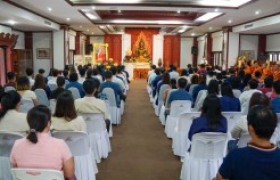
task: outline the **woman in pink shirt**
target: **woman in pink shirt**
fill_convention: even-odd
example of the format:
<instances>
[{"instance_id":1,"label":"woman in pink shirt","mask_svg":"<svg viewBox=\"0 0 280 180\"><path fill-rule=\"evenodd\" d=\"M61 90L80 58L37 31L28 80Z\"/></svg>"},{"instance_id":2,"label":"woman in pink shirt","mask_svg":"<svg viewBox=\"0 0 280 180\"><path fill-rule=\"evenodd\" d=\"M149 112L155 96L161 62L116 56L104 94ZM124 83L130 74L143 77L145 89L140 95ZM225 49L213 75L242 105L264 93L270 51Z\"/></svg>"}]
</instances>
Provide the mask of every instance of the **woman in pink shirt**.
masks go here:
<instances>
[{"instance_id":1,"label":"woman in pink shirt","mask_svg":"<svg viewBox=\"0 0 280 180\"><path fill-rule=\"evenodd\" d=\"M12 149L11 154L11 164L16 168L26 168L49 169L63 171L65 178L70 179L74 178L74 160L72 155L66 143L62 140L54 138L49 135L51 114L49 109L46 106L40 105L33 108L28 112L27 117L28 124L30 128L30 132L27 137L16 141Z\"/></svg>"}]
</instances>

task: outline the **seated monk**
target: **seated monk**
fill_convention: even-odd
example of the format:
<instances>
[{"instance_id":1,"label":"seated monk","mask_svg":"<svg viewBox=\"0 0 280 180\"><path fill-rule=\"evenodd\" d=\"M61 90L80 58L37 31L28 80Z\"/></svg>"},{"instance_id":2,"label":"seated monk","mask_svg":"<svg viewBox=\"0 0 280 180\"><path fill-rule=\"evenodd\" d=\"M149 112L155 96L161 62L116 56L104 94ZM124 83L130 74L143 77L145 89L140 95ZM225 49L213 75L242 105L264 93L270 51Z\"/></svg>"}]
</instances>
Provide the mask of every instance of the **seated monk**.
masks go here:
<instances>
[{"instance_id":1,"label":"seated monk","mask_svg":"<svg viewBox=\"0 0 280 180\"><path fill-rule=\"evenodd\" d=\"M264 81L265 77L272 75L271 67L265 63L263 65L262 78Z\"/></svg>"},{"instance_id":2,"label":"seated monk","mask_svg":"<svg viewBox=\"0 0 280 180\"><path fill-rule=\"evenodd\" d=\"M246 74L252 74L252 69L251 64L249 61L245 66L245 71L244 69L245 73Z\"/></svg>"},{"instance_id":3,"label":"seated monk","mask_svg":"<svg viewBox=\"0 0 280 180\"><path fill-rule=\"evenodd\" d=\"M274 68L273 75L274 81L280 80L280 69L279 65L275 65Z\"/></svg>"}]
</instances>

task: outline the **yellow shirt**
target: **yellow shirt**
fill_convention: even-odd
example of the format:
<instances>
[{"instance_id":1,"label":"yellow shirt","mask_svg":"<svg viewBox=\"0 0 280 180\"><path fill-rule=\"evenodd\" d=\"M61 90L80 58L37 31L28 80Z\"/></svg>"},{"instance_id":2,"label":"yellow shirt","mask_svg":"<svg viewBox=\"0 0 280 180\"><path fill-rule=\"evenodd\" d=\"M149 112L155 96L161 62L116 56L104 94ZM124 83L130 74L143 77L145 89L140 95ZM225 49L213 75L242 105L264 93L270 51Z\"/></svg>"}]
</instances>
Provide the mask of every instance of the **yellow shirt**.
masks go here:
<instances>
[{"instance_id":1,"label":"yellow shirt","mask_svg":"<svg viewBox=\"0 0 280 180\"><path fill-rule=\"evenodd\" d=\"M77 118L70 121L68 121L62 117L52 117L51 122L51 129L59 131L85 131L86 133L86 124L84 120L81 116L78 116Z\"/></svg>"},{"instance_id":2,"label":"yellow shirt","mask_svg":"<svg viewBox=\"0 0 280 180\"><path fill-rule=\"evenodd\" d=\"M100 113L104 115L105 119L108 119L109 117L108 111L106 105L104 101L96 98L94 97L89 97L85 96L84 98L76 99L75 102L75 107L77 112L80 113Z\"/></svg>"},{"instance_id":3,"label":"yellow shirt","mask_svg":"<svg viewBox=\"0 0 280 180\"><path fill-rule=\"evenodd\" d=\"M1 131L18 132L25 134L30 129L28 123L27 124L26 114L24 113L19 112L13 109L12 110L8 110L6 114L0 120L0 129Z\"/></svg>"}]
</instances>

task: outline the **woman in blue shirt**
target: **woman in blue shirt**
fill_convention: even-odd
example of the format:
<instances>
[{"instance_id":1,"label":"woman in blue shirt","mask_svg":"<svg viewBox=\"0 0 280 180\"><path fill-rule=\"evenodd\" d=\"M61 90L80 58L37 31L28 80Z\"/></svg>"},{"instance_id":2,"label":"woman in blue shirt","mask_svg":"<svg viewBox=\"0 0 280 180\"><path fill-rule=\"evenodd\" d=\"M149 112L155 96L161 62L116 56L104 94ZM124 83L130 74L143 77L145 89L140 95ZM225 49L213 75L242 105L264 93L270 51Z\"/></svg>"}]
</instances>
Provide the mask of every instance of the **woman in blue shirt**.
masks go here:
<instances>
[{"instance_id":1,"label":"woman in blue shirt","mask_svg":"<svg viewBox=\"0 0 280 180\"><path fill-rule=\"evenodd\" d=\"M223 82L221 86L221 91L222 97L218 98L220 99L221 109L222 112L232 112L237 111L237 112L241 110L241 107L240 102L238 98L234 97L231 85L229 82Z\"/></svg>"},{"instance_id":2,"label":"woman in blue shirt","mask_svg":"<svg viewBox=\"0 0 280 180\"><path fill-rule=\"evenodd\" d=\"M204 132L219 132L226 133L227 131L227 122L226 118L222 116L220 102L219 103L219 99L216 95L212 94L210 94L205 98L202 109L201 116L193 120L192 124L189 131L188 137L191 141L192 140L192 136L197 133Z\"/></svg>"},{"instance_id":3,"label":"woman in blue shirt","mask_svg":"<svg viewBox=\"0 0 280 180\"><path fill-rule=\"evenodd\" d=\"M196 99L200 90L207 90L206 79L206 75L199 75L199 79L198 82L199 80L199 85L194 88L192 93L193 101L194 102L196 102Z\"/></svg>"}]
</instances>

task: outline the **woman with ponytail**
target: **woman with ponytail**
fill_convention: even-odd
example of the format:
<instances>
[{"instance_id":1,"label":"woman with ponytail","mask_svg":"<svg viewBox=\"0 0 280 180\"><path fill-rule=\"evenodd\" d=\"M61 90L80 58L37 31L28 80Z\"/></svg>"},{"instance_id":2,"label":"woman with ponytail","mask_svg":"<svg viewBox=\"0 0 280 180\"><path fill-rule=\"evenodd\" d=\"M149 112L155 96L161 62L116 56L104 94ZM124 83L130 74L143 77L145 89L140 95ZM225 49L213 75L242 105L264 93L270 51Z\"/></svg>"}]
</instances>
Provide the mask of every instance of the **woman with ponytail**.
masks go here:
<instances>
[{"instance_id":1,"label":"woman with ponytail","mask_svg":"<svg viewBox=\"0 0 280 180\"><path fill-rule=\"evenodd\" d=\"M227 122L226 118L222 116L221 109L220 101L218 97L214 94L209 94L205 99L202 108L201 116L193 120L192 124L190 128L188 136L190 140L192 140L192 136L197 133L204 132L219 132L226 133L227 131Z\"/></svg>"},{"instance_id":2,"label":"woman with ponytail","mask_svg":"<svg viewBox=\"0 0 280 180\"><path fill-rule=\"evenodd\" d=\"M20 94L15 91L9 91L5 93L2 95L1 100L0 121L0 130L4 131L15 132L19 132L24 134L24 136L29 129L26 119L26 114L24 113L19 112L19 108L21 99Z\"/></svg>"},{"instance_id":3,"label":"woman with ponytail","mask_svg":"<svg viewBox=\"0 0 280 180\"><path fill-rule=\"evenodd\" d=\"M54 138L49 135L51 120L51 113L47 106L40 105L33 108L28 112L27 117L27 121L30 128L29 133L27 137L23 139L17 140L14 145L11 152L11 164L16 168L24 168L47 169L58 170L63 171L65 178L70 179L74 178L74 160L72 155L67 145L63 140Z\"/></svg>"}]
</instances>

